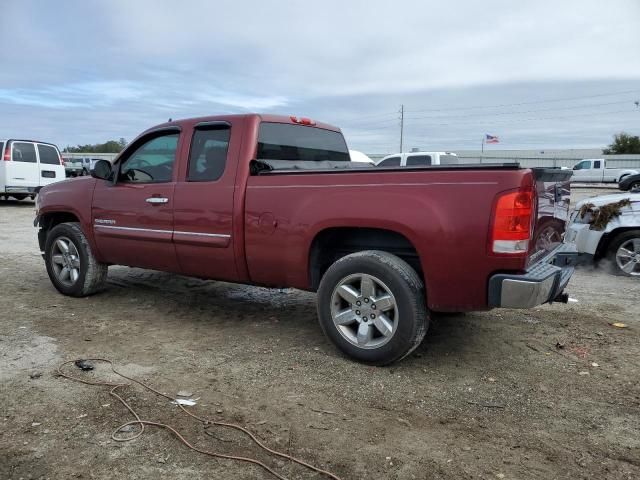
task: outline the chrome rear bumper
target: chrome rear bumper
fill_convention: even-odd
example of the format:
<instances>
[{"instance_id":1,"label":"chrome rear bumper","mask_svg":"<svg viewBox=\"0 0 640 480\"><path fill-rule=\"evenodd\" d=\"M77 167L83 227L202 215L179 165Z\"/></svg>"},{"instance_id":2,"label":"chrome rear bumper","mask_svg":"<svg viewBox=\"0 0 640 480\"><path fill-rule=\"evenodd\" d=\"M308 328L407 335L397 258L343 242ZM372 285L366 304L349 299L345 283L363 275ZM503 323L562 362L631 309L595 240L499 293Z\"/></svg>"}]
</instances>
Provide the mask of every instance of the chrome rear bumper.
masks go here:
<instances>
[{"instance_id":1,"label":"chrome rear bumper","mask_svg":"<svg viewBox=\"0 0 640 480\"><path fill-rule=\"evenodd\" d=\"M572 275L578 258L578 254L574 244L562 244L543 259L530 267L523 274L506 274L502 273L493 275L489 281L488 301L490 307L519 308L531 308L548 302L552 302L561 295Z\"/></svg>"}]
</instances>

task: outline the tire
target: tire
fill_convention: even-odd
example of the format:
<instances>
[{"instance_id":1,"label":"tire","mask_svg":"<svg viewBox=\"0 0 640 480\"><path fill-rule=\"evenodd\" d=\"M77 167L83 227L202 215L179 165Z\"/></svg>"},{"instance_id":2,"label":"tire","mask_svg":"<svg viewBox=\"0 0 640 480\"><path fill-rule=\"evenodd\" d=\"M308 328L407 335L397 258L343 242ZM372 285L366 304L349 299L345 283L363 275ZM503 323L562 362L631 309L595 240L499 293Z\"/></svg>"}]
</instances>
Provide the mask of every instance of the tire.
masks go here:
<instances>
[{"instance_id":1,"label":"tire","mask_svg":"<svg viewBox=\"0 0 640 480\"><path fill-rule=\"evenodd\" d=\"M27 195L23 194L14 194L12 195L11 195L15 200L20 201L25 200L23 199L27 198Z\"/></svg>"},{"instance_id":2,"label":"tire","mask_svg":"<svg viewBox=\"0 0 640 480\"><path fill-rule=\"evenodd\" d=\"M77 222L57 224L47 235L45 245L45 262L48 275L55 288L62 294L75 297L84 297L98 292L104 288L108 270L108 266L97 261L85 236ZM66 244L68 256L64 255L65 249L63 244ZM66 268L68 275L61 271Z\"/></svg>"},{"instance_id":3,"label":"tire","mask_svg":"<svg viewBox=\"0 0 640 480\"><path fill-rule=\"evenodd\" d=\"M423 282L415 271L405 261L394 255L381 251L370 250L351 254L341 258L331 265L322 278L318 291L317 306L320 325L325 334L339 350L354 359L367 364L380 366L390 364L407 356L422 342L429 326L429 313L427 309Z\"/></svg>"},{"instance_id":4,"label":"tire","mask_svg":"<svg viewBox=\"0 0 640 480\"><path fill-rule=\"evenodd\" d=\"M81 176L88 176L89 174L88 170L85 168L83 168L81 174Z\"/></svg>"},{"instance_id":5,"label":"tire","mask_svg":"<svg viewBox=\"0 0 640 480\"><path fill-rule=\"evenodd\" d=\"M607 259L609 262L609 268L610 272L617 275L637 277L640 278L640 230L630 230L617 235L610 243L607 253ZM621 247L627 251L625 252L620 251ZM628 266L627 270L622 269ZM631 252L630 255L626 252Z\"/></svg>"}]
</instances>

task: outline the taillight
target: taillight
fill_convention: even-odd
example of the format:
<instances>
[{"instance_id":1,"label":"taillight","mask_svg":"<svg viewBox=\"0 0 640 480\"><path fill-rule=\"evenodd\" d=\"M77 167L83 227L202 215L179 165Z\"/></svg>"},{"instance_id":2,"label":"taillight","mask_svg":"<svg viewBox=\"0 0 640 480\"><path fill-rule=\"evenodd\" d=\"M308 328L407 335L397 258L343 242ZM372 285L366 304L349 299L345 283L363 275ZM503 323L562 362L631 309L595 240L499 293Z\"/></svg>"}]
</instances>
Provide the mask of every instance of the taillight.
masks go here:
<instances>
[{"instance_id":1,"label":"taillight","mask_svg":"<svg viewBox=\"0 0 640 480\"><path fill-rule=\"evenodd\" d=\"M11 147L9 143L7 143L5 147L5 149L3 159L5 161L10 161L11 159Z\"/></svg>"},{"instance_id":2,"label":"taillight","mask_svg":"<svg viewBox=\"0 0 640 480\"><path fill-rule=\"evenodd\" d=\"M499 196L495 208L492 232L491 248L494 253L520 254L527 253L532 230L532 223L534 216L534 192L531 188L505 193Z\"/></svg>"}]
</instances>

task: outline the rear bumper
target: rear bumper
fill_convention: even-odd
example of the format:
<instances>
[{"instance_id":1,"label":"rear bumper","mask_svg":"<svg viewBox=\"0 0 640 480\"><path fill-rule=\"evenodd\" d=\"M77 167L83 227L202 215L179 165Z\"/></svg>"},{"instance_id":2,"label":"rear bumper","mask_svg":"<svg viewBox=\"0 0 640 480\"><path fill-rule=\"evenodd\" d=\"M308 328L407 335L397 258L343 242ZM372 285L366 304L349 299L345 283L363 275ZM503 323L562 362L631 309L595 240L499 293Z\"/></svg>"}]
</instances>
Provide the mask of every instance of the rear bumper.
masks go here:
<instances>
[{"instance_id":1,"label":"rear bumper","mask_svg":"<svg viewBox=\"0 0 640 480\"><path fill-rule=\"evenodd\" d=\"M9 195L13 193L20 194L27 194L29 195L37 193L39 189L39 187L17 186L6 186L4 192Z\"/></svg>"},{"instance_id":2,"label":"rear bumper","mask_svg":"<svg viewBox=\"0 0 640 480\"><path fill-rule=\"evenodd\" d=\"M506 274L502 273L493 275L489 281L488 303L492 307L517 308L531 308L548 302L552 302L561 295L572 275L578 258L577 251L574 244L562 244L543 259L530 267L523 274Z\"/></svg>"}]
</instances>

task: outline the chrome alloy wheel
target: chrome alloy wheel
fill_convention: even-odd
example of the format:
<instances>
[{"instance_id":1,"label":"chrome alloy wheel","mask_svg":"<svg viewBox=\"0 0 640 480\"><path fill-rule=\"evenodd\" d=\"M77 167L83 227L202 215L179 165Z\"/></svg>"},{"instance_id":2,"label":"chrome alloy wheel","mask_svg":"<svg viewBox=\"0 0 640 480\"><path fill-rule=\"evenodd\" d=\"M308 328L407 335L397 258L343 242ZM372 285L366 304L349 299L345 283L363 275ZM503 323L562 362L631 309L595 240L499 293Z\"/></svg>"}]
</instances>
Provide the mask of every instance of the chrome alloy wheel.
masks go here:
<instances>
[{"instance_id":1,"label":"chrome alloy wheel","mask_svg":"<svg viewBox=\"0 0 640 480\"><path fill-rule=\"evenodd\" d=\"M50 258L51 266L59 282L66 286L71 286L76 283L80 275L80 255L74 243L68 237L58 237L53 244L51 248L51 256Z\"/></svg>"},{"instance_id":2,"label":"chrome alloy wheel","mask_svg":"<svg viewBox=\"0 0 640 480\"><path fill-rule=\"evenodd\" d=\"M331 315L335 326L338 331L346 340L360 348L367 349L378 348L390 341L397 329L399 316L396 300L388 287L380 280L372 275L364 274L352 274L342 279L333 290L331 301Z\"/></svg>"},{"instance_id":3,"label":"chrome alloy wheel","mask_svg":"<svg viewBox=\"0 0 640 480\"><path fill-rule=\"evenodd\" d=\"M618 267L624 272L633 276L640 276L640 238L632 238L621 244L617 249L615 257Z\"/></svg>"}]
</instances>

